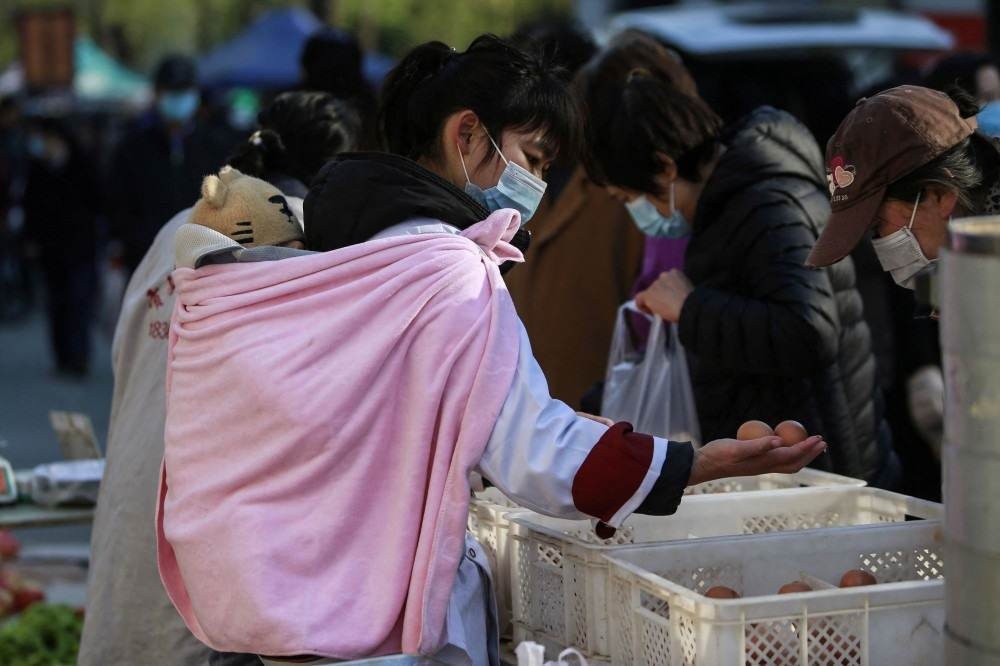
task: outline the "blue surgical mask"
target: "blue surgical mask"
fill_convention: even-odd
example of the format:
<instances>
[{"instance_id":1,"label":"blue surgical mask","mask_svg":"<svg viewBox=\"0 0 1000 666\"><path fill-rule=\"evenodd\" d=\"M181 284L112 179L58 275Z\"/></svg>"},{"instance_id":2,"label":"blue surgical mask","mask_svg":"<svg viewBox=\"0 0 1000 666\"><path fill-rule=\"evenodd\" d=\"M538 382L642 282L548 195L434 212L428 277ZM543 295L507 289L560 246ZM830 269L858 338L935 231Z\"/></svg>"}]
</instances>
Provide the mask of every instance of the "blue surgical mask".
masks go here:
<instances>
[{"instance_id":1,"label":"blue surgical mask","mask_svg":"<svg viewBox=\"0 0 1000 666\"><path fill-rule=\"evenodd\" d=\"M491 211L503 209L514 209L520 213L522 226L533 216L545 192L546 183L519 165L506 159L488 132L485 134L506 164L497 185L484 190L470 181L460 147L459 154L467 181L464 189L466 193Z\"/></svg>"},{"instance_id":2,"label":"blue surgical mask","mask_svg":"<svg viewBox=\"0 0 1000 666\"><path fill-rule=\"evenodd\" d=\"M989 137L1000 137L1000 101L991 101L985 105L977 116L978 127L980 133Z\"/></svg>"},{"instance_id":3,"label":"blue surgical mask","mask_svg":"<svg viewBox=\"0 0 1000 666\"><path fill-rule=\"evenodd\" d=\"M183 124L191 120L198 108L200 100L197 90L185 90L161 93L157 106L158 111L165 120L172 123Z\"/></svg>"},{"instance_id":4,"label":"blue surgical mask","mask_svg":"<svg viewBox=\"0 0 1000 666\"><path fill-rule=\"evenodd\" d=\"M671 213L667 216L662 215L645 195L641 195L626 204L626 208L640 231L647 236L661 238L682 238L690 235L690 228L684 216L676 207L674 201L674 182L670 184L670 197Z\"/></svg>"}]
</instances>

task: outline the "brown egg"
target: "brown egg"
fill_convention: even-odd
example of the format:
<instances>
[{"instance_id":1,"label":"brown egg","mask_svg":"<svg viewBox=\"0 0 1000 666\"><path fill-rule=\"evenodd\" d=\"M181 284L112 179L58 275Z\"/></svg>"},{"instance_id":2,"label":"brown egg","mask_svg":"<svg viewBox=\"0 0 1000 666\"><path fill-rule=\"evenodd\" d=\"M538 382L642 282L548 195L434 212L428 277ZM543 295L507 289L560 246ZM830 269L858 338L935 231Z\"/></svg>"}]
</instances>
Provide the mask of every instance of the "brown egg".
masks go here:
<instances>
[{"instance_id":1,"label":"brown egg","mask_svg":"<svg viewBox=\"0 0 1000 666\"><path fill-rule=\"evenodd\" d=\"M801 581L792 581L784 585L779 589L778 594L783 594L798 593L812 591L812 587L806 583Z\"/></svg>"},{"instance_id":2,"label":"brown egg","mask_svg":"<svg viewBox=\"0 0 1000 666\"><path fill-rule=\"evenodd\" d=\"M740 598L740 594L731 588L723 586L714 586L705 592L704 596L711 598L722 599L735 599Z\"/></svg>"},{"instance_id":3,"label":"brown egg","mask_svg":"<svg viewBox=\"0 0 1000 666\"><path fill-rule=\"evenodd\" d=\"M775 431L766 423L758 420L752 420L744 423L740 426L736 434L736 439L741 440L751 440L774 435Z\"/></svg>"},{"instance_id":4,"label":"brown egg","mask_svg":"<svg viewBox=\"0 0 1000 666\"><path fill-rule=\"evenodd\" d=\"M805 428L799 422L791 420L786 420L777 425L775 429L775 434L782 439L786 445L792 445L797 444L807 438L808 434Z\"/></svg>"},{"instance_id":5,"label":"brown egg","mask_svg":"<svg viewBox=\"0 0 1000 666\"><path fill-rule=\"evenodd\" d=\"M844 573L840 581L839 587L843 588L852 587L874 585L879 581L871 574L865 571L856 569L850 570Z\"/></svg>"}]
</instances>

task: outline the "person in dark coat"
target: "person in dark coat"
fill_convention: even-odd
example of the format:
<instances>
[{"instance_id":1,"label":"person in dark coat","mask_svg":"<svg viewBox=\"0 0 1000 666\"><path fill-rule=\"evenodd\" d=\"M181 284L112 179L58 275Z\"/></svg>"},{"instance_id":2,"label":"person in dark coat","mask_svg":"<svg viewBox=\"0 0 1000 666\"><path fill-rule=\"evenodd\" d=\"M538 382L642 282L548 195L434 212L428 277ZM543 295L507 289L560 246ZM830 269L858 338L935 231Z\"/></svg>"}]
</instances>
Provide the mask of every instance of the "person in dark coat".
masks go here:
<instances>
[{"instance_id":1,"label":"person in dark coat","mask_svg":"<svg viewBox=\"0 0 1000 666\"><path fill-rule=\"evenodd\" d=\"M161 227L178 212L198 199L202 177L216 171L227 155L231 136L199 122L197 115L200 104L195 65L189 57L175 55L166 57L157 67L154 75L155 97L153 106L122 139L115 149L110 169L109 188L112 219L112 237L121 243L124 263L130 274L139 263Z\"/></svg>"},{"instance_id":2,"label":"person in dark coat","mask_svg":"<svg viewBox=\"0 0 1000 666\"><path fill-rule=\"evenodd\" d=\"M98 236L97 222L101 203L99 184L93 173L90 160L83 153L71 131L59 121L47 120L35 121L28 134L29 165L23 200L27 240L37 248L45 283L50 338L58 374L82 378L89 371L90 335L97 289L96 263Z\"/></svg>"},{"instance_id":3,"label":"person in dark coat","mask_svg":"<svg viewBox=\"0 0 1000 666\"><path fill-rule=\"evenodd\" d=\"M812 465L890 488L897 483L899 468L878 397L871 344L852 264L847 261L828 271L813 271L804 266L805 258L831 212L821 153L809 130L787 113L764 106L724 130L720 118L697 96L684 93L644 67L616 79L602 75L602 67L615 67L613 47L593 69L584 90L589 115L589 167L592 177L652 227L688 224L691 235L685 258L685 273L675 270L665 273L636 299L640 307L679 325L680 338L689 355L691 376L704 440L733 435L744 420L759 419L772 424L788 418L800 421L809 432L824 434L830 449Z\"/></svg>"}]
</instances>

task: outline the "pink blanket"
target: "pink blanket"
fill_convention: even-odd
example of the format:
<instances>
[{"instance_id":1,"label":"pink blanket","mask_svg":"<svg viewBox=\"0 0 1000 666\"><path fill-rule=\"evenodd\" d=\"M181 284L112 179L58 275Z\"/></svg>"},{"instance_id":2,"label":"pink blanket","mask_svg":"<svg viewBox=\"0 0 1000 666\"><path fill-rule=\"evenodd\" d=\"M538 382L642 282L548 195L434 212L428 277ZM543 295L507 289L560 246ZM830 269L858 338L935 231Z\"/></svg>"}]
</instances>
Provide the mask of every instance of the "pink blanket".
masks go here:
<instances>
[{"instance_id":1,"label":"pink blanket","mask_svg":"<svg viewBox=\"0 0 1000 666\"><path fill-rule=\"evenodd\" d=\"M468 471L479 461L511 383L518 353L517 318L496 262L522 257L508 242L519 224L517 213L500 211L459 235L431 234L386 238L330 252L272 262L220 265L174 271L178 299L171 326L164 461L157 515L159 568L168 593L194 635L214 649L276 656L310 654L345 659L399 652L430 655L442 645L448 600L462 551L469 494Z\"/></svg>"}]
</instances>

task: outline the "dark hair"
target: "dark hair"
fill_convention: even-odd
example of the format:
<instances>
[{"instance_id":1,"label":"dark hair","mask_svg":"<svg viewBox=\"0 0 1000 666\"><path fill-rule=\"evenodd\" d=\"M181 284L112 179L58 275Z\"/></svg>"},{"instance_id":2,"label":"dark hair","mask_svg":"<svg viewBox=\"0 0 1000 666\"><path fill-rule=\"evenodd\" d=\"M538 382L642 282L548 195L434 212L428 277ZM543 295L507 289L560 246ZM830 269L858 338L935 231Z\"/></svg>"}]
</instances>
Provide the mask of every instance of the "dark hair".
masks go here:
<instances>
[{"instance_id":1,"label":"dark hair","mask_svg":"<svg viewBox=\"0 0 1000 666\"><path fill-rule=\"evenodd\" d=\"M369 87L363 76L363 54L357 39L349 33L331 28L325 28L315 33L307 41L299 58L304 74L303 87L310 90L323 91L340 98L348 99L370 93Z\"/></svg>"},{"instance_id":2,"label":"dark hair","mask_svg":"<svg viewBox=\"0 0 1000 666\"><path fill-rule=\"evenodd\" d=\"M704 168L715 155L723 121L698 95L686 92L674 83L686 79L677 72L684 69L670 55L668 50L644 36L631 38L613 45L585 70L581 84L588 115L587 136L588 153L584 161L589 175L596 183L615 185L653 194L663 194L655 179L664 166L658 152L668 156L676 163L679 176L695 182L702 180Z\"/></svg>"},{"instance_id":3,"label":"dark hair","mask_svg":"<svg viewBox=\"0 0 1000 666\"><path fill-rule=\"evenodd\" d=\"M989 140L974 134L929 162L890 184L886 191L886 199L894 199L913 203L921 192L929 186L938 186L956 192L960 206L970 213L982 212L988 190L1000 174L1000 156ZM979 110L976 101L964 90L954 88L946 92L956 104L962 117L966 118L976 115Z\"/></svg>"},{"instance_id":4,"label":"dark hair","mask_svg":"<svg viewBox=\"0 0 1000 666\"><path fill-rule=\"evenodd\" d=\"M385 148L391 152L413 159L438 157L438 138L444 122L452 113L465 109L474 111L493 138L499 143L504 130L511 128L530 132L542 131L548 152L553 156L574 153L578 142L580 120L576 102L560 70L538 56L519 50L506 41L492 35L484 35L475 39L465 52L458 52L440 42L430 42L416 47L388 74L383 89L378 128Z\"/></svg>"},{"instance_id":5,"label":"dark hair","mask_svg":"<svg viewBox=\"0 0 1000 666\"><path fill-rule=\"evenodd\" d=\"M626 80L632 71L638 69L646 70L651 76L692 96L699 96L696 83L677 52L667 47L649 34L636 29L628 29L617 35L610 41L606 49L584 69L583 81L598 86L619 83Z\"/></svg>"},{"instance_id":6,"label":"dark hair","mask_svg":"<svg viewBox=\"0 0 1000 666\"><path fill-rule=\"evenodd\" d=\"M158 90L179 90L197 87L197 70L194 60L186 55L178 54L171 54L162 58L158 63L153 73L154 87Z\"/></svg>"},{"instance_id":7,"label":"dark hair","mask_svg":"<svg viewBox=\"0 0 1000 666\"><path fill-rule=\"evenodd\" d=\"M954 89L960 89L973 96L979 95L976 82L976 75L981 68L995 63L989 55L974 53L958 53L946 57L938 61L929 71L925 77L924 84L930 88L949 93Z\"/></svg>"},{"instance_id":8,"label":"dark hair","mask_svg":"<svg viewBox=\"0 0 1000 666\"><path fill-rule=\"evenodd\" d=\"M570 76L575 75L598 51L597 45L590 33L575 21L559 18L545 18L523 24L509 37L513 44L524 50L535 53L558 66Z\"/></svg>"},{"instance_id":9,"label":"dark hair","mask_svg":"<svg viewBox=\"0 0 1000 666\"><path fill-rule=\"evenodd\" d=\"M230 165L249 175L263 177L267 174L282 173L295 178L307 185L323 165L335 155L355 149L361 129L360 119L350 105L326 93L318 92L288 92L280 95L258 115L259 130L239 146L228 161Z\"/></svg>"}]
</instances>

